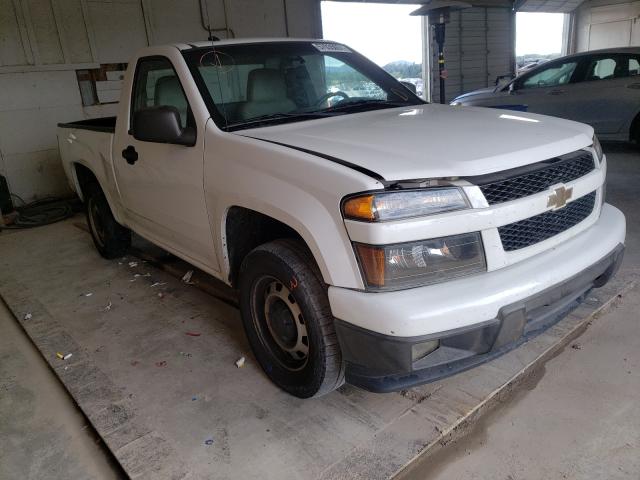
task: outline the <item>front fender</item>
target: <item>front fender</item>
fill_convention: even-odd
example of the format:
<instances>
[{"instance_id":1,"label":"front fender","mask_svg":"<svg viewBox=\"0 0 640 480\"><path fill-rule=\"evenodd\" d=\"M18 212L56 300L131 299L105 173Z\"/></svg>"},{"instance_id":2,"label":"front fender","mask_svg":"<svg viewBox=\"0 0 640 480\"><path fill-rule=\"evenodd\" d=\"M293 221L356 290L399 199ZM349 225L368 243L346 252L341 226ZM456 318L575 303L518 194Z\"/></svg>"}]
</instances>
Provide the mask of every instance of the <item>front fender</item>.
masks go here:
<instances>
[{"instance_id":1,"label":"front fender","mask_svg":"<svg viewBox=\"0 0 640 480\"><path fill-rule=\"evenodd\" d=\"M228 277L229 269L228 249L225 236L226 214L231 207L238 206L253 210L282 222L297 232L308 245L318 265L327 284L358 289L364 288L356 259L340 211L340 201L344 196L359 191L382 188L379 182L361 173L319 157L285 147L233 134L220 132L210 132L206 144L215 154L205 154L205 190L209 211L213 211L216 221L212 222L220 262Z\"/></svg>"}]
</instances>

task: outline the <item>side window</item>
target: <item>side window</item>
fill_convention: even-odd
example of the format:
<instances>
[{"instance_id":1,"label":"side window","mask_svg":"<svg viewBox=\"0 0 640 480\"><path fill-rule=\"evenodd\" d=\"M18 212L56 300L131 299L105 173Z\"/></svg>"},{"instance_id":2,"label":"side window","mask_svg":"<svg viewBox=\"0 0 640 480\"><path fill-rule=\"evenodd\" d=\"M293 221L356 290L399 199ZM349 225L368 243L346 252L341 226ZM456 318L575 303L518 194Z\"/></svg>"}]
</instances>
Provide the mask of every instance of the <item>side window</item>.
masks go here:
<instances>
[{"instance_id":1,"label":"side window","mask_svg":"<svg viewBox=\"0 0 640 480\"><path fill-rule=\"evenodd\" d=\"M630 77L636 76L640 75L640 57L628 57L628 73Z\"/></svg>"},{"instance_id":2,"label":"side window","mask_svg":"<svg viewBox=\"0 0 640 480\"><path fill-rule=\"evenodd\" d=\"M617 65L620 63L615 57L603 57L601 58L597 58L590 61L585 78L585 81L603 80L614 78L621 75L617 74L620 70L621 65Z\"/></svg>"},{"instance_id":3,"label":"side window","mask_svg":"<svg viewBox=\"0 0 640 480\"><path fill-rule=\"evenodd\" d=\"M569 83L577 65L576 61L562 63L551 65L538 72L531 75L523 79L518 88L526 89L548 87L564 85Z\"/></svg>"},{"instance_id":4,"label":"side window","mask_svg":"<svg viewBox=\"0 0 640 480\"><path fill-rule=\"evenodd\" d=\"M169 60L164 58L151 58L141 60L137 66L132 103L132 115L136 112L146 108L160 106L171 106L176 108L180 116L180 121L183 128L187 126L189 111L188 103L178 77Z\"/></svg>"}]
</instances>

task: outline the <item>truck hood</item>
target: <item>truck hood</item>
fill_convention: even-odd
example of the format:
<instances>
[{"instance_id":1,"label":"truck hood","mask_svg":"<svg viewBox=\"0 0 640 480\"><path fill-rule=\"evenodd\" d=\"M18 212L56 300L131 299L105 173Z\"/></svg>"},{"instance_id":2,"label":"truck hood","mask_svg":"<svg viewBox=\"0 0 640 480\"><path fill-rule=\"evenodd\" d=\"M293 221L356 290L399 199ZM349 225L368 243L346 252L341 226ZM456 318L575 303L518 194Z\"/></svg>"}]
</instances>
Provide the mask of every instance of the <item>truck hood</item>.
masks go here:
<instances>
[{"instance_id":1,"label":"truck hood","mask_svg":"<svg viewBox=\"0 0 640 480\"><path fill-rule=\"evenodd\" d=\"M388 180L400 180L470 176L496 172L544 160L589 146L592 142L593 129L587 125L547 116L494 109L429 104L416 106L386 109L239 131L236 134L277 143L346 162L376 173Z\"/></svg>"}]
</instances>

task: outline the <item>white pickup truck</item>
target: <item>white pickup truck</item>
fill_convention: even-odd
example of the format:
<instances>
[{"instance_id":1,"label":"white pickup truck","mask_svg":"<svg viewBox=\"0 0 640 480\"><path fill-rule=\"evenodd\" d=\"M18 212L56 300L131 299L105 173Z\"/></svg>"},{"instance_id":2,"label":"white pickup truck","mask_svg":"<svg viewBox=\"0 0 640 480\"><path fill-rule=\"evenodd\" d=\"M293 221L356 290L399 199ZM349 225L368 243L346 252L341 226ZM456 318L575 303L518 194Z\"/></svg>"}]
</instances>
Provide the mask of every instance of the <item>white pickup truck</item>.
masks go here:
<instances>
[{"instance_id":1,"label":"white pickup truck","mask_svg":"<svg viewBox=\"0 0 640 480\"><path fill-rule=\"evenodd\" d=\"M375 392L392 391L439 379L497 357L558 321L584 298L588 291L607 282L621 263L626 222L622 212L604 202L606 160L590 126L555 118L491 109L427 104L370 61L342 44L320 40L266 40L221 41L145 48L131 62L124 80L119 116L58 125L59 148L70 185L85 202L90 229L97 249L106 259L124 255L130 243L131 230L238 289L244 327L257 360L271 380L291 394L304 398L329 392L346 382Z\"/></svg>"}]
</instances>

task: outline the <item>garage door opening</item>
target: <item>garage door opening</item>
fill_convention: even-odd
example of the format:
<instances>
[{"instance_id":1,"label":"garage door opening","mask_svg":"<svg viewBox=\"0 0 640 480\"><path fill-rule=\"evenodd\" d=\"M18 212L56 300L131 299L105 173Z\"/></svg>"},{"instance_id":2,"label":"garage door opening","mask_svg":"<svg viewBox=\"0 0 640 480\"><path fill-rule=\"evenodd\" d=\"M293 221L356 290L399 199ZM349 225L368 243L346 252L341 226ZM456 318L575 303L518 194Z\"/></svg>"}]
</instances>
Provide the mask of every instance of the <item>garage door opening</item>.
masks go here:
<instances>
[{"instance_id":1,"label":"garage door opening","mask_svg":"<svg viewBox=\"0 0 640 480\"><path fill-rule=\"evenodd\" d=\"M543 13L517 12L516 17L516 61L519 74L544 62L561 56L563 41L563 29L565 13Z\"/></svg>"},{"instance_id":2,"label":"garage door opening","mask_svg":"<svg viewBox=\"0 0 640 480\"><path fill-rule=\"evenodd\" d=\"M323 1L321 5L322 15L323 35L325 39L341 42L353 48L373 61L399 80L412 83L416 86L416 93L420 96L424 96L424 84L422 66L422 38L421 17L413 17L408 14L416 9L416 5L392 5Z\"/></svg>"}]
</instances>

